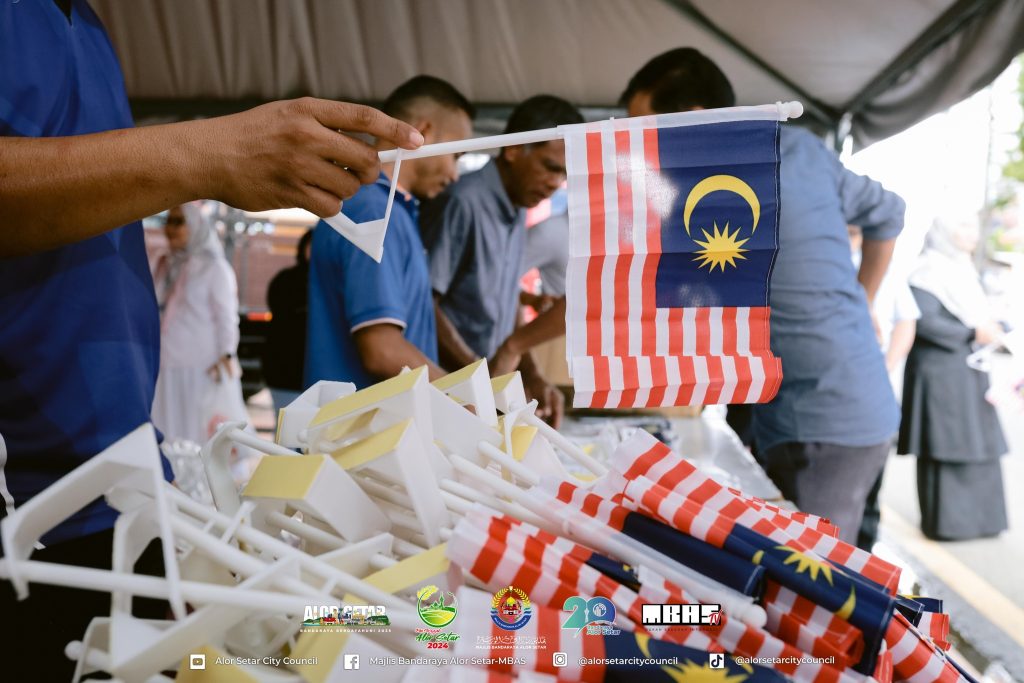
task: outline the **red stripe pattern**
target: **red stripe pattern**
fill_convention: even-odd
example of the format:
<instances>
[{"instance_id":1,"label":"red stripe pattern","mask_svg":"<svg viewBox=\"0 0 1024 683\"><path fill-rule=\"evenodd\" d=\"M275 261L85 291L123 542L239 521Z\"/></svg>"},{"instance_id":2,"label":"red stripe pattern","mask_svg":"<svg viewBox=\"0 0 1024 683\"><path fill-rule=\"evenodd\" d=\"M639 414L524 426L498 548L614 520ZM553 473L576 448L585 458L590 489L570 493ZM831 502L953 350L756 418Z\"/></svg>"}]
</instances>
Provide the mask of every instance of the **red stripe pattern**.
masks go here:
<instances>
[{"instance_id":1,"label":"red stripe pattern","mask_svg":"<svg viewBox=\"0 0 1024 683\"><path fill-rule=\"evenodd\" d=\"M765 630L745 624L724 614L719 628L714 631L685 628L651 632L642 625L642 605L648 603L697 603L696 599L662 577L656 583L651 572L638 593L614 581L585 563L592 553L590 549L507 516L494 516L477 506L456 527L447 547L447 555L455 564L472 568L469 573L492 590L511 585L527 592L536 612L537 633L546 636L549 651L558 643L565 643L544 608L560 610L566 599L575 595L604 596L616 606L616 625L626 633L639 634L705 651L727 651L739 656L777 658L782 660L770 666L796 681L811 683L857 683L857 675L842 670L848 662L836 649L823 645L824 641L813 643L806 649L788 643ZM548 655L534 651L517 651L515 655L526 658L525 670L554 672ZM805 653L824 658L835 655L838 666L798 661ZM595 672L585 667L572 673L574 680L601 680L591 677ZM598 517L608 509L594 503L589 510ZM584 646L600 639L582 637ZM491 666L507 673L508 665L495 665ZM491 654L500 657L500 650Z\"/></svg>"},{"instance_id":2,"label":"red stripe pattern","mask_svg":"<svg viewBox=\"0 0 1024 683\"><path fill-rule=\"evenodd\" d=\"M738 492L726 488L674 453L665 445L646 432L640 431L618 449L610 464L612 471L620 474L626 499L636 501L640 510L673 525L679 515L718 514L717 525L724 525L726 520L740 524L791 547L825 558L835 564L856 572L886 587L894 595L901 575L899 567L834 537L835 528L826 521L805 513L793 513L754 499L748 499Z\"/></svg>"}]
</instances>

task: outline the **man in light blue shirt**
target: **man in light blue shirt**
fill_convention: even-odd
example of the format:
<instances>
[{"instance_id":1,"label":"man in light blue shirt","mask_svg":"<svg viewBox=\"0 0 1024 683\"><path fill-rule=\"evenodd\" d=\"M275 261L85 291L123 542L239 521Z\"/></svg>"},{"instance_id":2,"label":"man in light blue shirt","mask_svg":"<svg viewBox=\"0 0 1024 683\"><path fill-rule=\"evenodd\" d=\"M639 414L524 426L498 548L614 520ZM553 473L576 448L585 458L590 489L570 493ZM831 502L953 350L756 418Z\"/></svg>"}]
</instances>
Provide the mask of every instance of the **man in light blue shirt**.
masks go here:
<instances>
[{"instance_id":1,"label":"man in light blue shirt","mask_svg":"<svg viewBox=\"0 0 1024 683\"><path fill-rule=\"evenodd\" d=\"M322 221L315 227L310 258L308 320L304 383L307 388L319 380L351 381L360 389L399 373L403 367L427 366L431 380L445 373L437 366L437 338L428 263L418 229L418 201L436 196L458 178L455 154L405 161L396 179L393 164L385 165L377 183L364 187L341 207L345 215L358 223L383 218L392 182L397 184L395 200L384 242L383 258L379 264ZM451 84L431 76L417 76L398 87L383 104L382 111L419 129L428 144L470 138L473 106Z\"/></svg>"},{"instance_id":2,"label":"man in light blue shirt","mask_svg":"<svg viewBox=\"0 0 1024 683\"><path fill-rule=\"evenodd\" d=\"M902 199L869 178L852 173L813 135L792 125L781 127L779 250L771 281L771 348L782 361L784 379L774 401L754 406L753 433L767 472L786 497L808 512L830 518L841 530L841 538L852 543L856 539L868 491L883 468L900 417L871 319L870 306L890 262L895 239L903 227L905 205ZM680 48L655 57L633 77L622 98L631 116L733 106L736 100L727 78L708 58L692 48ZM860 225L864 236L862 264L858 272L850 260L847 224Z\"/></svg>"}]
</instances>

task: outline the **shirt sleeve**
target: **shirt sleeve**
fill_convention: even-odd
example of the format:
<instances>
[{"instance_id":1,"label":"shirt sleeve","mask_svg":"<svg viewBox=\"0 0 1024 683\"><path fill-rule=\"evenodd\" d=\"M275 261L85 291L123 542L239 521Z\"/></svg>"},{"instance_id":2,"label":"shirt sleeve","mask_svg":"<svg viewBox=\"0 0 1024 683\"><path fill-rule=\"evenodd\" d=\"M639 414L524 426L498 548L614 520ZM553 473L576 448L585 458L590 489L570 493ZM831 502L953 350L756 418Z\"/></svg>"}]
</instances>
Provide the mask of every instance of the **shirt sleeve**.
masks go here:
<instances>
[{"instance_id":1,"label":"shirt sleeve","mask_svg":"<svg viewBox=\"0 0 1024 683\"><path fill-rule=\"evenodd\" d=\"M896 322L921 319L921 311L908 284L904 284L898 288L896 296L894 317Z\"/></svg>"},{"instance_id":2,"label":"shirt sleeve","mask_svg":"<svg viewBox=\"0 0 1024 683\"><path fill-rule=\"evenodd\" d=\"M407 323L406 297L402 291L403 273L407 256L401 248L402 244L396 233L396 226L392 226L385 237L383 258L379 264L361 250L344 239L336 240L342 267L342 296L345 313L351 333L374 324L389 323L404 329Z\"/></svg>"},{"instance_id":3,"label":"shirt sleeve","mask_svg":"<svg viewBox=\"0 0 1024 683\"><path fill-rule=\"evenodd\" d=\"M922 290L913 287L912 291L921 313L916 330L916 337L946 349L953 352L961 350L974 338L974 331L959 321L948 315L941 303L934 295Z\"/></svg>"},{"instance_id":4,"label":"shirt sleeve","mask_svg":"<svg viewBox=\"0 0 1024 683\"><path fill-rule=\"evenodd\" d=\"M463 267L463 262L470 251L474 225L473 214L459 197L443 196L421 215L421 229L428 247L429 265L432 290L442 296L446 293Z\"/></svg>"},{"instance_id":5,"label":"shirt sleeve","mask_svg":"<svg viewBox=\"0 0 1024 683\"><path fill-rule=\"evenodd\" d=\"M884 188L882 184L868 177L854 173L845 167L832 153L825 150L832 160L837 178L837 185L844 217L848 224L859 226L862 230L864 239L881 241L895 238L903 229L906 206L904 201L899 195Z\"/></svg>"}]
</instances>

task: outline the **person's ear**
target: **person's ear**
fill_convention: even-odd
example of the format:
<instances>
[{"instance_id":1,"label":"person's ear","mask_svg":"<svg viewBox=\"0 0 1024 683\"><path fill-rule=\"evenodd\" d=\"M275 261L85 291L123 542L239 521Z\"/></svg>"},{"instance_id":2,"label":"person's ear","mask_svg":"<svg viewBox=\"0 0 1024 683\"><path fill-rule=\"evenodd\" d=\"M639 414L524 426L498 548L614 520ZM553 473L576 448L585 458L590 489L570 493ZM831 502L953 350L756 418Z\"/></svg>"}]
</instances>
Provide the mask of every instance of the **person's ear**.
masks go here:
<instances>
[{"instance_id":1,"label":"person's ear","mask_svg":"<svg viewBox=\"0 0 1024 683\"><path fill-rule=\"evenodd\" d=\"M508 146L503 148L501 152L502 156L506 162L515 163L524 153L524 147L521 145L517 145L513 146Z\"/></svg>"},{"instance_id":2,"label":"person's ear","mask_svg":"<svg viewBox=\"0 0 1024 683\"><path fill-rule=\"evenodd\" d=\"M425 142L428 143L433 142L434 135L436 129L432 122L428 119L422 119L416 123L414 127L419 131L424 138Z\"/></svg>"}]
</instances>

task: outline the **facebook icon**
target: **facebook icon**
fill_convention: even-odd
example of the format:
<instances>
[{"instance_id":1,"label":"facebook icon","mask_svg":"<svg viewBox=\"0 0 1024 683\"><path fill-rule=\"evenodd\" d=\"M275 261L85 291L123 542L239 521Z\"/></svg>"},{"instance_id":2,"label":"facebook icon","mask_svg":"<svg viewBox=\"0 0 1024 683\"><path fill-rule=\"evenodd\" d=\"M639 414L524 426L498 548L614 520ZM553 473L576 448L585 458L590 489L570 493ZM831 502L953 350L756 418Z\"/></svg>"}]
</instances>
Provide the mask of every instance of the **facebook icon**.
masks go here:
<instances>
[{"instance_id":1,"label":"facebook icon","mask_svg":"<svg viewBox=\"0 0 1024 683\"><path fill-rule=\"evenodd\" d=\"M709 664L711 669L725 669L725 654L721 653L709 653Z\"/></svg>"}]
</instances>

